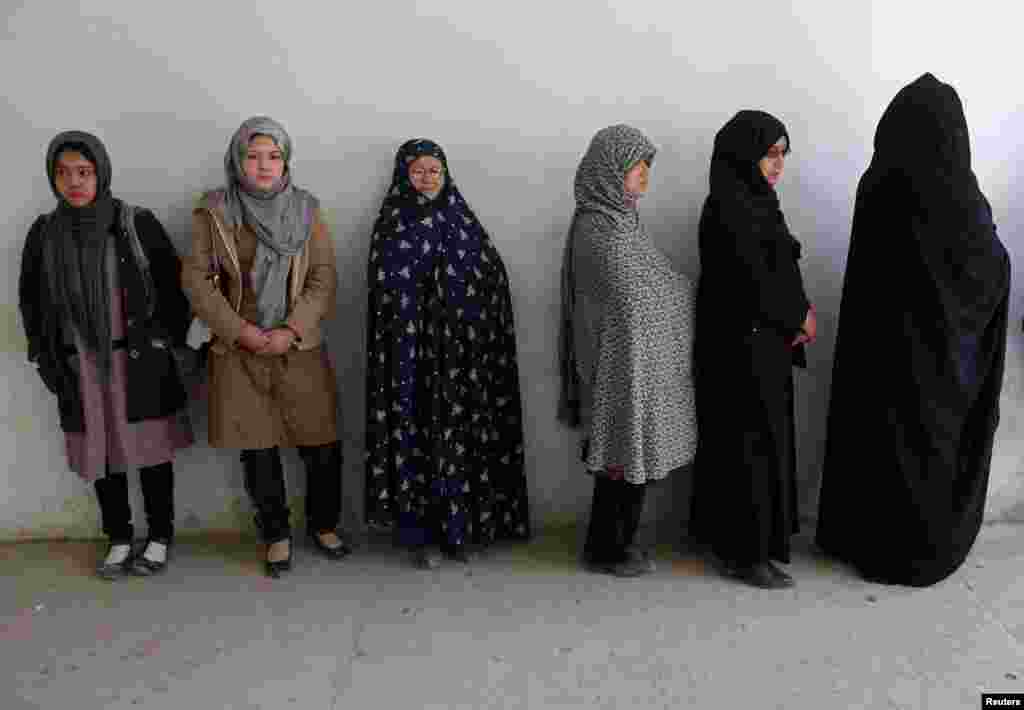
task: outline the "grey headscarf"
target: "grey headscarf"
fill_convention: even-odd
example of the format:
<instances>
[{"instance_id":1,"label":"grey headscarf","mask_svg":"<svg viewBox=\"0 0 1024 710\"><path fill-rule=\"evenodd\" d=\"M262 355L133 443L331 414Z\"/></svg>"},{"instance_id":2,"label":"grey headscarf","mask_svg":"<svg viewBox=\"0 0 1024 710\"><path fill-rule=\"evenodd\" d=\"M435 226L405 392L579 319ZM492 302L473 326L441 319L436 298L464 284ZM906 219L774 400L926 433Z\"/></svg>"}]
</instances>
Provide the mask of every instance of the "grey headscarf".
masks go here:
<instances>
[{"instance_id":1,"label":"grey headscarf","mask_svg":"<svg viewBox=\"0 0 1024 710\"><path fill-rule=\"evenodd\" d=\"M658 148L641 131L628 125L620 124L602 129L596 133L578 167L574 184L576 208L569 230L564 251L561 276L562 312L560 327L560 366L562 382L558 415L560 419L575 427L580 425L580 389L576 365L576 354L573 336L573 317L575 309L575 287L573 235L577 220L583 213L596 212L612 221L614 231L621 234L631 234L640 228L640 222L636 206L628 203L624 182L626 173L639 161L646 160L651 165Z\"/></svg>"},{"instance_id":2,"label":"grey headscarf","mask_svg":"<svg viewBox=\"0 0 1024 710\"><path fill-rule=\"evenodd\" d=\"M644 160L651 164L656 153L656 147L642 132L630 126L621 124L599 130L594 137L576 172L574 190L578 211L596 211L610 218L623 230L635 230L640 222L635 208L627 204L624 182L626 172L638 162Z\"/></svg>"},{"instance_id":3,"label":"grey headscarf","mask_svg":"<svg viewBox=\"0 0 1024 710\"><path fill-rule=\"evenodd\" d=\"M277 327L286 320L288 309L288 278L291 258L301 252L311 234L318 200L310 193L293 185L291 172L292 144L290 136L279 123L268 117L258 116L246 120L234 134L224 158L226 185L223 194L223 213L227 224L236 227L246 223L259 239L250 275L252 287L257 296L258 326L265 328ZM249 184L244 174L243 165L250 140L257 135L269 136L282 151L286 165L284 174L278 185L268 191L260 190Z\"/></svg>"}]
</instances>

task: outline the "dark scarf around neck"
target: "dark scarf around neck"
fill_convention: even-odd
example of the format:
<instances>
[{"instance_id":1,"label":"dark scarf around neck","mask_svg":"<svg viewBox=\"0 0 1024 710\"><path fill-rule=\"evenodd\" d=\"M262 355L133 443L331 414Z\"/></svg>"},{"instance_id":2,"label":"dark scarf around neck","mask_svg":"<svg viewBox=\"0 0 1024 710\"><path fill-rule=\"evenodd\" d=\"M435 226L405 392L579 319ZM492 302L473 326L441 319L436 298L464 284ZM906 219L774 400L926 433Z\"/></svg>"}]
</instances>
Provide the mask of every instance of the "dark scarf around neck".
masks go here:
<instances>
[{"instance_id":1,"label":"dark scarf around neck","mask_svg":"<svg viewBox=\"0 0 1024 710\"><path fill-rule=\"evenodd\" d=\"M88 349L96 354L100 373L104 379L109 377L112 355L110 287L107 271L107 252L119 205L110 192L111 166L105 147L94 135L78 131L61 133L51 141L47 152L46 167L51 186L58 200L58 206L48 219L43 251L46 279L40 286L48 290L48 299L62 323L72 325ZM97 197L90 205L78 208L71 206L56 189L56 170L58 157L66 149L82 153L95 167L97 178Z\"/></svg>"}]
</instances>

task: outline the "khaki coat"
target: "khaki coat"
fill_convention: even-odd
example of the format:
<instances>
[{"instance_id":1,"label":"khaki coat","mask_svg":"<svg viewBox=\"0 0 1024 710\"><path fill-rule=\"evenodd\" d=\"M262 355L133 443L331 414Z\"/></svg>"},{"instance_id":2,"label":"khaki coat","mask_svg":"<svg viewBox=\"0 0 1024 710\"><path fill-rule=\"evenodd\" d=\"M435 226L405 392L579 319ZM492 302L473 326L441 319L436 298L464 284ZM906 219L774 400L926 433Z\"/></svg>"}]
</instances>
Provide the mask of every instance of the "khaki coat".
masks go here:
<instances>
[{"instance_id":1,"label":"khaki coat","mask_svg":"<svg viewBox=\"0 0 1024 710\"><path fill-rule=\"evenodd\" d=\"M256 319L256 297L247 279L257 248L257 237L246 224L236 229L225 224L217 210L202 206L194 211L192 251L182 265L182 285L196 316L208 324L213 336L210 346L209 373L209 444L216 448L252 449L322 445L338 440L336 379L323 342L322 322L333 314L338 283L333 245L328 230L317 213L311 235L302 252L293 257L289 274L289 310L286 323L300 335L295 349L281 355L261 355L248 352L236 344L245 324Z\"/></svg>"}]
</instances>

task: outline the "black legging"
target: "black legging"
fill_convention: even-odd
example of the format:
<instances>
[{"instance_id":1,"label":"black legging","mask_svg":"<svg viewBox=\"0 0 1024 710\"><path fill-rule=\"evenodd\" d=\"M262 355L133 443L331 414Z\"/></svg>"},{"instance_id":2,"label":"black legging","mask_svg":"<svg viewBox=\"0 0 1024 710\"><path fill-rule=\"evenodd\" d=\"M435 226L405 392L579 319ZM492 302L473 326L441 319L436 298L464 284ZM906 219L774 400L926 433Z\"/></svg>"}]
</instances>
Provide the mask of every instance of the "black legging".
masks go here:
<instances>
[{"instance_id":1,"label":"black legging","mask_svg":"<svg viewBox=\"0 0 1024 710\"><path fill-rule=\"evenodd\" d=\"M174 510L173 495L174 475L172 462L166 462L155 466L141 467L139 471L149 538L167 543L174 539ZM112 472L108 469L105 476L96 480L94 484L101 512L103 530L113 544L129 544L134 536L127 478L124 472Z\"/></svg>"},{"instance_id":2,"label":"black legging","mask_svg":"<svg viewBox=\"0 0 1024 710\"><path fill-rule=\"evenodd\" d=\"M592 564L616 564L626 560L627 550L633 543L640 521L647 488L647 484L634 484L624 480L613 480L603 475L594 475L595 485L590 518L584 552L585 561Z\"/></svg>"}]
</instances>

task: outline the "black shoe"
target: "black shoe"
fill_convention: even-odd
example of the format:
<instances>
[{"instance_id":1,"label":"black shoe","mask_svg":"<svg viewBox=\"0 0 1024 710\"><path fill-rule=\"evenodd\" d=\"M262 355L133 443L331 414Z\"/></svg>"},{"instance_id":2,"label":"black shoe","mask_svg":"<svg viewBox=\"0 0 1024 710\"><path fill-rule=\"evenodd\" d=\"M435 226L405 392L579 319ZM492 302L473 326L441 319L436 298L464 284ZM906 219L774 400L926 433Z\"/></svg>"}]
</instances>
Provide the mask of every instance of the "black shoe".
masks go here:
<instances>
[{"instance_id":1,"label":"black shoe","mask_svg":"<svg viewBox=\"0 0 1024 710\"><path fill-rule=\"evenodd\" d=\"M768 563L755 563L755 564L743 566L736 569L735 574L736 578L752 586L764 589L780 589L789 586L773 572L772 566Z\"/></svg>"},{"instance_id":2,"label":"black shoe","mask_svg":"<svg viewBox=\"0 0 1024 710\"><path fill-rule=\"evenodd\" d=\"M596 574L615 574L615 563L600 562L596 562L585 560L582 565L588 572Z\"/></svg>"},{"instance_id":3,"label":"black shoe","mask_svg":"<svg viewBox=\"0 0 1024 710\"><path fill-rule=\"evenodd\" d=\"M788 574L769 561L767 564L770 568L772 572L784 587L795 587L795 580Z\"/></svg>"},{"instance_id":4,"label":"black shoe","mask_svg":"<svg viewBox=\"0 0 1024 710\"><path fill-rule=\"evenodd\" d=\"M465 543L451 545L444 545L442 549L445 556L450 559L465 564L471 563L477 556L469 550L469 546Z\"/></svg>"},{"instance_id":5,"label":"black shoe","mask_svg":"<svg viewBox=\"0 0 1024 710\"><path fill-rule=\"evenodd\" d=\"M612 571L616 576L623 577L635 577L649 574L654 571L653 563L639 550L635 548L630 548L626 550L626 559L614 565Z\"/></svg>"},{"instance_id":6,"label":"black shoe","mask_svg":"<svg viewBox=\"0 0 1024 710\"><path fill-rule=\"evenodd\" d=\"M277 561L265 560L265 571L267 576L276 579L281 577L283 573L292 570L293 546L292 538L288 537L274 543L268 544L267 549L268 553L271 545L285 540L289 541L289 553L287 558Z\"/></svg>"},{"instance_id":7,"label":"black shoe","mask_svg":"<svg viewBox=\"0 0 1024 710\"><path fill-rule=\"evenodd\" d=\"M99 562L96 569L97 575L104 579L113 580L126 576L132 568L134 555L132 550L130 541L118 541L109 543L104 559ZM112 548L117 545L126 545L128 548L128 554L123 561L114 563L108 563Z\"/></svg>"},{"instance_id":8,"label":"black shoe","mask_svg":"<svg viewBox=\"0 0 1024 710\"><path fill-rule=\"evenodd\" d=\"M414 566L420 569L425 569L430 570L439 568L441 566L442 556L440 549L435 546L422 545L413 549L412 554L412 561Z\"/></svg>"},{"instance_id":9,"label":"black shoe","mask_svg":"<svg viewBox=\"0 0 1024 710\"><path fill-rule=\"evenodd\" d=\"M321 553L329 559L334 560L341 560L352 552L351 548L337 532L333 530L317 531L308 527L308 535L317 551ZM339 545L335 547L331 547L324 544L320 537L321 533L334 532L339 537Z\"/></svg>"},{"instance_id":10,"label":"black shoe","mask_svg":"<svg viewBox=\"0 0 1024 710\"><path fill-rule=\"evenodd\" d=\"M143 576L150 576L164 572L167 567L167 559L170 553L170 541L165 539L158 539L152 538L147 540L142 553L133 557L132 570L136 575ZM167 552L164 561L155 561L145 556L150 544L154 542L164 544L167 548Z\"/></svg>"},{"instance_id":11,"label":"black shoe","mask_svg":"<svg viewBox=\"0 0 1024 710\"><path fill-rule=\"evenodd\" d=\"M704 558L712 568L719 574L724 577L736 577L743 565L738 565L720 557L709 551Z\"/></svg>"},{"instance_id":12,"label":"black shoe","mask_svg":"<svg viewBox=\"0 0 1024 710\"><path fill-rule=\"evenodd\" d=\"M657 565L654 559L653 553L648 549L643 549L640 553L644 563L645 569L644 574L652 574L657 572Z\"/></svg>"}]
</instances>

